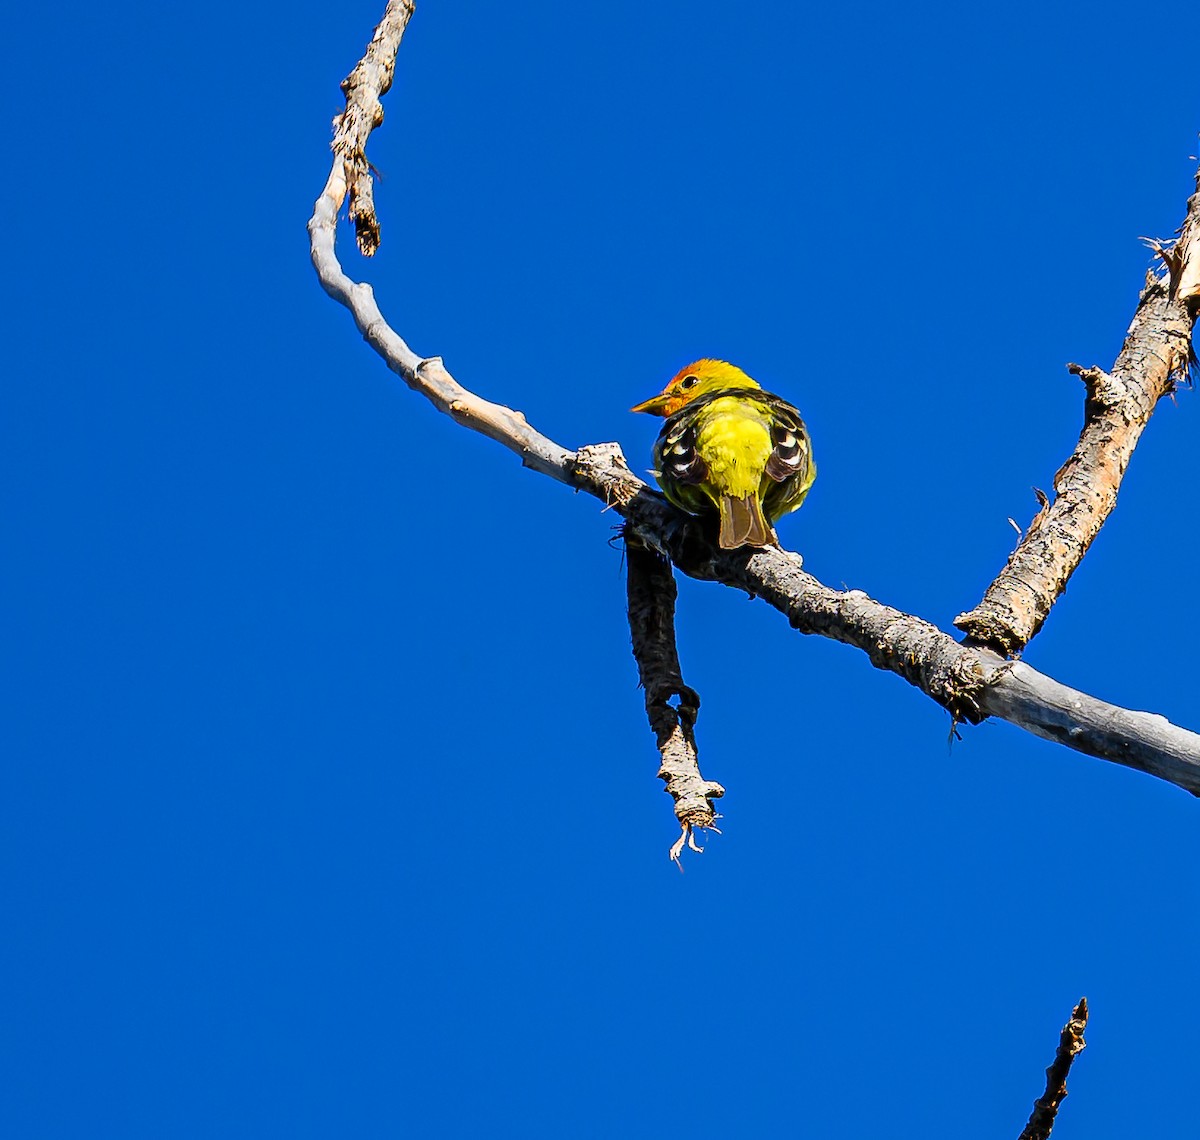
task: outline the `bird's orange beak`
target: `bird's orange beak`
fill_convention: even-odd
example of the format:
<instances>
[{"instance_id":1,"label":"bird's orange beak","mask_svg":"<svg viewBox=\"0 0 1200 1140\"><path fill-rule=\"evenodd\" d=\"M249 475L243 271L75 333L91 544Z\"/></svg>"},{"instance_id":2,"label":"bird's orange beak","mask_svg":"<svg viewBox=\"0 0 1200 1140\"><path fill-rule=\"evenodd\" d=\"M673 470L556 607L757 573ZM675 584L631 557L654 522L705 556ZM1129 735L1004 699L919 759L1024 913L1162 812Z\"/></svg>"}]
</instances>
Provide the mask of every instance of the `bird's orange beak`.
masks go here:
<instances>
[{"instance_id":1,"label":"bird's orange beak","mask_svg":"<svg viewBox=\"0 0 1200 1140\"><path fill-rule=\"evenodd\" d=\"M665 391L631 408L630 411L634 413L644 413L663 416L668 414L668 405L672 399Z\"/></svg>"}]
</instances>

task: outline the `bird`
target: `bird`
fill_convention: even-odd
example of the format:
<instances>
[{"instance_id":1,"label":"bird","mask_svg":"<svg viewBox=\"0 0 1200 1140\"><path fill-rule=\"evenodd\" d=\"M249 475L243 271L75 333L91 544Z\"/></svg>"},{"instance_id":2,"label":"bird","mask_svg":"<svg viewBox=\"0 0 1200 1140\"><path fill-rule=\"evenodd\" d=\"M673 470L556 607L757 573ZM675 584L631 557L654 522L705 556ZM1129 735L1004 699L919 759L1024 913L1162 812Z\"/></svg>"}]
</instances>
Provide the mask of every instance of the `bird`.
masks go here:
<instances>
[{"instance_id":1,"label":"bird","mask_svg":"<svg viewBox=\"0 0 1200 1140\"><path fill-rule=\"evenodd\" d=\"M742 369L726 361L705 358L683 367L659 394L633 407L630 411L666 417L654 447L655 476L667 499L680 509L699 516L716 510L720 521L718 541L721 549L777 545L773 523L802 504L817 474L808 433L798 410L779 396L766 391Z\"/></svg>"}]
</instances>

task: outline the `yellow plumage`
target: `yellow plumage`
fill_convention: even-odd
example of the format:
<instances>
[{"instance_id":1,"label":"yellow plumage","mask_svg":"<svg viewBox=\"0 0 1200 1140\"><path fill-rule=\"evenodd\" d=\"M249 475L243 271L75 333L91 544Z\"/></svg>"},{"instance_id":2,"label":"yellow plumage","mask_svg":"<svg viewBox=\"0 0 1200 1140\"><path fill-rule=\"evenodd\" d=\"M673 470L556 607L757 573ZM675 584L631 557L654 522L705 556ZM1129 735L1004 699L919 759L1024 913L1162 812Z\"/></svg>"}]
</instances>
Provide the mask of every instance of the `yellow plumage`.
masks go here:
<instances>
[{"instance_id":1,"label":"yellow plumage","mask_svg":"<svg viewBox=\"0 0 1200 1140\"><path fill-rule=\"evenodd\" d=\"M659 395L631 409L667 417L655 446L656 476L667 498L680 508L699 515L715 508L720 518L719 545L730 550L744 545L761 546L776 542L772 525L782 515L800 506L816 474L806 427L795 408L762 388L740 369L724 361L700 360L680 371Z\"/></svg>"}]
</instances>

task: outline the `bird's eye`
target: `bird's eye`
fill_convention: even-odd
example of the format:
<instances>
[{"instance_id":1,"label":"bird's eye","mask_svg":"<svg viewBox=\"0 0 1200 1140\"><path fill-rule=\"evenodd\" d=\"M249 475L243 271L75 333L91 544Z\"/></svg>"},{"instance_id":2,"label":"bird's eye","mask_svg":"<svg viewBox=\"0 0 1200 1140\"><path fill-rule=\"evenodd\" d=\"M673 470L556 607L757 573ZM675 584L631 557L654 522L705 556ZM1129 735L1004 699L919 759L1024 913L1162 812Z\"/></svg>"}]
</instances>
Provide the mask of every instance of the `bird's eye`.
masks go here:
<instances>
[{"instance_id":1,"label":"bird's eye","mask_svg":"<svg viewBox=\"0 0 1200 1140\"><path fill-rule=\"evenodd\" d=\"M688 375L683 378L680 383L680 389L687 390L693 388L698 382L698 377L695 375Z\"/></svg>"}]
</instances>

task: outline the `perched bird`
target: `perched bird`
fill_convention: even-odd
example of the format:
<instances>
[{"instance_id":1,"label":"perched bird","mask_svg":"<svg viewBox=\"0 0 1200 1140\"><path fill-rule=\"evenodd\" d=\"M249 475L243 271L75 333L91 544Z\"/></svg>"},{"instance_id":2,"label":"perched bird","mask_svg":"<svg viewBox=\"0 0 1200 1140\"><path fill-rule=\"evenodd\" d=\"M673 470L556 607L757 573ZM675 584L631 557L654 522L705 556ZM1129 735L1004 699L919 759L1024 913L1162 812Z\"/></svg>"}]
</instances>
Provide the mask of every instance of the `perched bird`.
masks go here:
<instances>
[{"instance_id":1,"label":"perched bird","mask_svg":"<svg viewBox=\"0 0 1200 1140\"><path fill-rule=\"evenodd\" d=\"M765 391L746 372L727 362L704 358L682 369L659 394L630 410L667 417L654 447L655 475L669 502L695 515L716 509L720 518L719 545L725 549L773 544L777 541L772 526L779 517L800 507L817 474L806 428L797 410L779 397Z\"/></svg>"}]
</instances>

